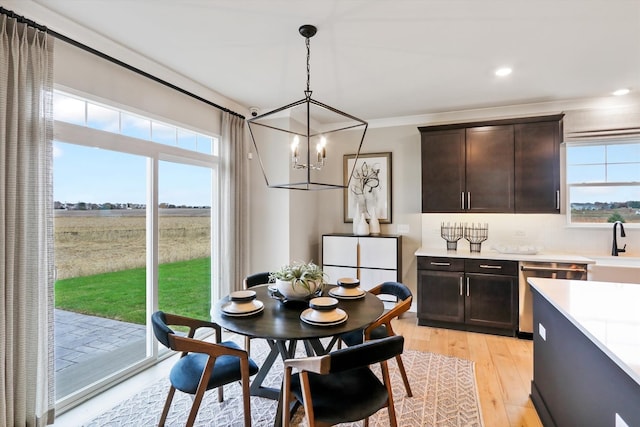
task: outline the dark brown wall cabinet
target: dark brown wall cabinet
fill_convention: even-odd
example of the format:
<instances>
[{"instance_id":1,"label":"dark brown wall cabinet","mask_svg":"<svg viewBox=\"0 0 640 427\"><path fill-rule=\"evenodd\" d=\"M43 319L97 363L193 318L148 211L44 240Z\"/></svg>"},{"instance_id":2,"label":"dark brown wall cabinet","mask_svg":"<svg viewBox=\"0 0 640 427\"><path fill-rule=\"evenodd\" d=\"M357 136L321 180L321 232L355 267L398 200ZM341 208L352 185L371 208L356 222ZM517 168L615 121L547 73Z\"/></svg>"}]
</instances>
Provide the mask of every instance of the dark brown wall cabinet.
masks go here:
<instances>
[{"instance_id":1,"label":"dark brown wall cabinet","mask_svg":"<svg viewBox=\"0 0 640 427\"><path fill-rule=\"evenodd\" d=\"M562 132L562 115L509 120L421 127L422 187L422 213L451 212L504 213L559 213L560 182L559 177L560 172L559 149Z\"/></svg>"},{"instance_id":2,"label":"dark brown wall cabinet","mask_svg":"<svg viewBox=\"0 0 640 427\"><path fill-rule=\"evenodd\" d=\"M514 336L517 330L518 302L518 291L517 280L518 262L512 261L435 257L418 257L418 324L428 326L441 327Z\"/></svg>"}]
</instances>

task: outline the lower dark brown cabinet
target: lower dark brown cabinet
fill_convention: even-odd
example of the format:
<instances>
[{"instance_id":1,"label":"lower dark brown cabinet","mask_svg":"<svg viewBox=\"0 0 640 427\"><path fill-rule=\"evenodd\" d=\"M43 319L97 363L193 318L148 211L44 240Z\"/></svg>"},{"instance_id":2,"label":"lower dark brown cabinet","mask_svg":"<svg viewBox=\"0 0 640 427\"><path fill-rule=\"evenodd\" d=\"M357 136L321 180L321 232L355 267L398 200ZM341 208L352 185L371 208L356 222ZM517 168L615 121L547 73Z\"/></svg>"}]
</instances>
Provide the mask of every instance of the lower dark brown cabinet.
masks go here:
<instances>
[{"instance_id":1,"label":"lower dark brown cabinet","mask_svg":"<svg viewBox=\"0 0 640 427\"><path fill-rule=\"evenodd\" d=\"M513 336L517 333L518 303L517 262L496 260L435 257L418 257L418 324L423 325Z\"/></svg>"}]
</instances>

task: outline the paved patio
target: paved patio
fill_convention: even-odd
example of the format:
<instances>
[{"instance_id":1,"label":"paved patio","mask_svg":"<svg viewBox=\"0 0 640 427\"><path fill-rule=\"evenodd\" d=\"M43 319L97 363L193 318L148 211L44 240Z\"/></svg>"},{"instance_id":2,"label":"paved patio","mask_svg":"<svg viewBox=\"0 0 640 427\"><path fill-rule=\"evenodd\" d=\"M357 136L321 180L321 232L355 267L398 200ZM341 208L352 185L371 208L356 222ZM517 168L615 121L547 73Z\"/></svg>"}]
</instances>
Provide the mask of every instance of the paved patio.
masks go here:
<instances>
[{"instance_id":1,"label":"paved patio","mask_svg":"<svg viewBox=\"0 0 640 427\"><path fill-rule=\"evenodd\" d=\"M60 398L81 388L104 376L122 369L128 363L144 358L146 353L145 326L55 309L54 317L55 323L55 349L56 395Z\"/></svg>"}]
</instances>

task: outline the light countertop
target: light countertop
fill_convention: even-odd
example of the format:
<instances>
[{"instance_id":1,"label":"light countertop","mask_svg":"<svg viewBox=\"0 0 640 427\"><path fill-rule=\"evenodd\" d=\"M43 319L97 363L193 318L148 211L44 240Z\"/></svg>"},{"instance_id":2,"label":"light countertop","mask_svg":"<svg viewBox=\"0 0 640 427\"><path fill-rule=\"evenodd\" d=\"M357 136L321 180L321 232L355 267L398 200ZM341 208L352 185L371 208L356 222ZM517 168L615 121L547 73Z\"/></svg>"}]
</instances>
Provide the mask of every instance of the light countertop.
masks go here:
<instances>
[{"instance_id":1,"label":"light countertop","mask_svg":"<svg viewBox=\"0 0 640 427\"><path fill-rule=\"evenodd\" d=\"M563 315L608 356L636 382L640 385L640 312L638 308L640 303L640 284L633 284L536 278L529 278L528 282Z\"/></svg>"},{"instance_id":2,"label":"light countertop","mask_svg":"<svg viewBox=\"0 0 640 427\"><path fill-rule=\"evenodd\" d=\"M457 251L447 251L444 245L438 248L422 247L415 251L415 256L433 256L438 257L461 258L486 259L519 261L540 262L576 263L577 264L592 264L596 262L589 258L583 256L567 253L561 253L543 252L536 254L523 254L501 253L495 250L482 248L482 252L470 252L467 243L466 248L459 243Z\"/></svg>"}]
</instances>

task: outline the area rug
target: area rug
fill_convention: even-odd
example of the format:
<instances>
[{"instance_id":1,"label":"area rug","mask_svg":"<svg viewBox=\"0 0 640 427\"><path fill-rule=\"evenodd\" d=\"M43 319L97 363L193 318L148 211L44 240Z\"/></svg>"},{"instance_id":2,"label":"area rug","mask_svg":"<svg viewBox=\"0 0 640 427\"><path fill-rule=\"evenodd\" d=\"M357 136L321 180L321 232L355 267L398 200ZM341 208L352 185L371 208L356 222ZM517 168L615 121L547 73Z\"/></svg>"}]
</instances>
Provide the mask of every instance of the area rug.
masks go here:
<instances>
[{"instance_id":1,"label":"area rug","mask_svg":"<svg viewBox=\"0 0 640 427\"><path fill-rule=\"evenodd\" d=\"M405 350L403 358L414 396L408 399L395 359L389 362L398 425L402 427L426 426L431 427L483 427L477 391L474 362L468 360L431 353ZM85 427L127 427L156 426L169 388L168 378L164 378L122 403L89 422ZM243 411L240 386L236 384L225 385L225 401L218 404L216 391L207 392L200 407L195 426L235 427L243 425ZM277 402L259 397L251 397L252 427L272 426ZM177 391L165 426L184 426L192 401L188 395ZM264 382L265 386L280 387L282 373L282 363L278 360ZM266 356L268 348L264 340L252 340L252 358L259 364ZM369 419L371 427L385 427L389 425L387 411L383 409ZM306 426L302 409L295 414L292 425L297 426ZM339 424L345 427L360 426L360 423Z\"/></svg>"}]
</instances>

